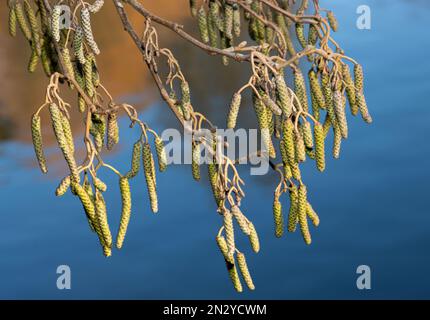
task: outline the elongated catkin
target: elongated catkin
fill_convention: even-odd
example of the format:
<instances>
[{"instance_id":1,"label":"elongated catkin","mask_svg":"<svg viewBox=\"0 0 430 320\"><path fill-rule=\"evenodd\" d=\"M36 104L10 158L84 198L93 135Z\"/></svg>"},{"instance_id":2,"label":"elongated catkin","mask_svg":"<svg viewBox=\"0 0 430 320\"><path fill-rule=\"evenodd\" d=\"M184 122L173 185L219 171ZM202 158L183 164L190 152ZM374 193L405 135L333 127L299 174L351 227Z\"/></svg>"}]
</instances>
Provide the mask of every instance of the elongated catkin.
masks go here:
<instances>
[{"instance_id":1,"label":"elongated catkin","mask_svg":"<svg viewBox=\"0 0 430 320\"><path fill-rule=\"evenodd\" d=\"M244 254L240 252L238 252L236 258L237 256L237 260L240 272L241 272L244 280L247 286L250 290L254 290L255 288L252 278L247 265L246 259Z\"/></svg>"},{"instance_id":2,"label":"elongated catkin","mask_svg":"<svg viewBox=\"0 0 430 320\"><path fill-rule=\"evenodd\" d=\"M32 118L31 127L31 131L33 144L35 152L38 162L40 168L43 173L47 173L48 169L47 171L46 161L43 150L43 143L41 127L41 119L39 115L38 114L34 114Z\"/></svg>"},{"instance_id":3,"label":"elongated catkin","mask_svg":"<svg viewBox=\"0 0 430 320\"><path fill-rule=\"evenodd\" d=\"M298 190L298 216L301 230L303 238L306 244L311 244L311 237L307 220L307 190L305 185L301 184Z\"/></svg>"},{"instance_id":4,"label":"elongated catkin","mask_svg":"<svg viewBox=\"0 0 430 320\"><path fill-rule=\"evenodd\" d=\"M156 179L154 167L154 161L151 149L149 143L145 143L143 147L142 157L145 176L147 187L149 197L151 206L152 213L158 213L158 200L156 188Z\"/></svg>"},{"instance_id":5,"label":"elongated catkin","mask_svg":"<svg viewBox=\"0 0 430 320\"><path fill-rule=\"evenodd\" d=\"M125 237L130 219L131 213L131 196L129 183L127 178L121 177L119 181L120 185L120 189L122 201L122 210L120 223L117 237L116 242L116 247L121 250Z\"/></svg>"}]
</instances>

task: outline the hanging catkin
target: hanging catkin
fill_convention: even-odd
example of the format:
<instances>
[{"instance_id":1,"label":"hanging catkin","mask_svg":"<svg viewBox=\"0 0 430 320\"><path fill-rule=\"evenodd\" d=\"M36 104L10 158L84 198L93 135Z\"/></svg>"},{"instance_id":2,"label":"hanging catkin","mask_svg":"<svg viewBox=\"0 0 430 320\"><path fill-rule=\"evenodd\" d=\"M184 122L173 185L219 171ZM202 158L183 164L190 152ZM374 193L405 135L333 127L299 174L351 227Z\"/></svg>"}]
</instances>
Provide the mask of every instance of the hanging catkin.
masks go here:
<instances>
[{"instance_id":1,"label":"hanging catkin","mask_svg":"<svg viewBox=\"0 0 430 320\"><path fill-rule=\"evenodd\" d=\"M306 86L304 78L302 72L297 68L296 67L294 74L294 76L295 92L300 102L303 111L308 112L308 99L306 91Z\"/></svg>"},{"instance_id":2,"label":"hanging catkin","mask_svg":"<svg viewBox=\"0 0 430 320\"><path fill-rule=\"evenodd\" d=\"M227 243L224 237L222 236L217 236L216 239L217 244L225 260L231 264L234 264L234 257L230 255L229 255Z\"/></svg>"},{"instance_id":3,"label":"hanging catkin","mask_svg":"<svg viewBox=\"0 0 430 320\"><path fill-rule=\"evenodd\" d=\"M94 225L94 224L96 217L95 209L94 204L87 192L84 189L80 184L76 182L72 182L72 188L74 192L79 198L84 208L84 210L86 214L89 221L90 225Z\"/></svg>"},{"instance_id":4,"label":"hanging catkin","mask_svg":"<svg viewBox=\"0 0 430 320\"><path fill-rule=\"evenodd\" d=\"M341 145L342 140L342 136L341 131L338 125L337 125L333 127L334 137L332 153L334 158L337 159L340 157Z\"/></svg>"},{"instance_id":5,"label":"hanging catkin","mask_svg":"<svg viewBox=\"0 0 430 320\"><path fill-rule=\"evenodd\" d=\"M43 150L43 144L41 126L41 119L39 115L38 114L34 114L32 118L31 128L32 138L34 148L37 160L40 168L43 173L47 173L48 169L47 171L46 161Z\"/></svg>"},{"instance_id":6,"label":"hanging catkin","mask_svg":"<svg viewBox=\"0 0 430 320\"><path fill-rule=\"evenodd\" d=\"M239 37L241 33L241 18L240 11L237 5L234 5L233 8L234 9L233 14L233 27L234 33L236 37Z\"/></svg>"},{"instance_id":7,"label":"hanging catkin","mask_svg":"<svg viewBox=\"0 0 430 320\"><path fill-rule=\"evenodd\" d=\"M32 37L32 45L36 52L39 57L41 54L41 47L40 30L36 16L31 6L28 1L24 0L24 9L30 25L30 29Z\"/></svg>"},{"instance_id":8,"label":"hanging catkin","mask_svg":"<svg viewBox=\"0 0 430 320\"><path fill-rule=\"evenodd\" d=\"M289 192L290 206L289 210L288 221L288 232L295 232L297 223L298 223L298 192L297 188L294 184L290 187Z\"/></svg>"},{"instance_id":9,"label":"hanging catkin","mask_svg":"<svg viewBox=\"0 0 430 320\"><path fill-rule=\"evenodd\" d=\"M96 0L92 5L88 6L88 10L92 13L96 13L100 11L104 4L104 0Z\"/></svg>"},{"instance_id":10,"label":"hanging catkin","mask_svg":"<svg viewBox=\"0 0 430 320\"><path fill-rule=\"evenodd\" d=\"M18 22L18 24L23 34L27 40L31 41L32 37L31 31L27 23L27 20L26 20L24 11L21 3L20 2L16 2L15 7L16 18Z\"/></svg>"},{"instance_id":11,"label":"hanging catkin","mask_svg":"<svg viewBox=\"0 0 430 320\"><path fill-rule=\"evenodd\" d=\"M88 9L84 7L81 10L81 21L83 29L84 36L87 43L93 52L93 53L97 55L100 54L100 51L96 42L95 42L92 30L91 23L90 13Z\"/></svg>"},{"instance_id":12,"label":"hanging catkin","mask_svg":"<svg viewBox=\"0 0 430 320\"><path fill-rule=\"evenodd\" d=\"M239 275L237 271L236 266L231 264L227 263L227 267L231 281L232 281L233 285L237 292L242 292L243 290L240 280Z\"/></svg>"},{"instance_id":13,"label":"hanging catkin","mask_svg":"<svg viewBox=\"0 0 430 320\"><path fill-rule=\"evenodd\" d=\"M99 192L96 192L96 198L95 202L96 212L96 217L100 230L104 244L106 247L111 248L112 244L112 237L108 222L106 207L103 198Z\"/></svg>"},{"instance_id":14,"label":"hanging catkin","mask_svg":"<svg viewBox=\"0 0 430 320\"><path fill-rule=\"evenodd\" d=\"M35 72L36 69L39 61L39 57L35 49L33 49L29 60L28 67L28 71L31 73Z\"/></svg>"},{"instance_id":15,"label":"hanging catkin","mask_svg":"<svg viewBox=\"0 0 430 320\"><path fill-rule=\"evenodd\" d=\"M354 116L358 114L358 110L359 112L356 100L355 88L354 83L352 79L349 67L347 64L343 64L342 67L342 74L343 80L345 84L345 89L349 103L351 112Z\"/></svg>"},{"instance_id":16,"label":"hanging catkin","mask_svg":"<svg viewBox=\"0 0 430 320\"><path fill-rule=\"evenodd\" d=\"M128 225L130 220L131 212L131 196L129 183L127 177L121 177L119 181L120 185L120 189L122 201L122 209L121 218L120 222L119 229L116 241L116 246L119 250L122 248Z\"/></svg>"},{"instance_id":17,"label":"hanging catkin","mask_svg":"<svg viewBox=\"0 0 430 320\"><path fill-rule=\"evenodd\" d=\"M191 107L190 90L188 82L184 80L184 81L181 82L181 89L182 101L181 105L183 114L186 121L187 120L188 121L191 117Z\"/></svg>"},{"instance_id":18,"label":"hanging catkin","mask_svg":"<svg viewBox=\"0 0 430 320\"><path fill-rule=\"evenodd\" d=\"M373 121L373 120L368 110L366 101L363 93L361 92L357 92L357 101L358 107L362 116L363 120L368 123L372 123Z\"/></svg>"},{"instance_id":19,"label":"hanging catkin","mask_svg":"<svg viewBox=\"0 0 430 320\"><path fill-rule=\"evenodd\" d=\"M61 55L63 59L65 70L66 68L65 72L68 78L74 79L74 74L75 74L69 51L69 49L67 48L63 48L61 51Z\"/></svg>"},{"instance_id":20,"label":"hanging catkin","mask_svg":"<svg viewBox=\"0 0 430 320\"><path fill-rule=\"evenodd\" d=\"M224 30L225 36L229 39L233 39L233 30L234 12L232 5L227 4L225 5L224 20Z\"/></svg>"},{"instance_id":21,"label":"hanging catkin","mask_svg":"<svg viewBox=\"0 0 430 320\"><path fill-rule=\"evenodd\" d=\"M233 205L231 209L231 212L236 220L240 228L244 234L249 236L250 234L250 232L249 223L247 219L241 211L239 207L237 205Z\"/></svg>"},{"instance_id":22,"label":"hanging catkin","mask_svg":"<svg viewBox=\"0 0 430 320\"><path fill-rule=\"evenodd\" d=\"M311 243L311 236L309 230L307 219L307 190L305 185L301 184L298 191L298 216L301 230L303 238L306 244L310 245Z\"/></svg>"},{"instance_id":23,"label":"hanging catkin","mask_svg":"<svg viewBox=\"0 0 430 320\"><path fill-rule=\"evenodd\" d=\"M306 150L303 137L299 130L294 130L294 139L296 155L296 163L303 162L306 160Z\"/></svg>"},{"instance_id":24,"label":"hanging catkin","mask_svg":"<svg viewBox=\"0 0 430 320\"><path fill-rule=\"evenodd\" d=\"M51 21L51 31L53 39L57 42L61 41L60 40L60 20L61 10L62 12L61 6L55 5L52 10Z\"/></svg>"},{"instance_id":25,"label":"hanging catkin","mask_svg":"<svg viewBox=\"0 0 430 320\"><path fill-rule=\"evenodd\" d=\"M93 180L94 185L97 190L101 192L106 192L107 188L107 186L100 178L96 177L94 177Z\"/></svg>"},{"instance_id":26,"label":"hanging catkin","mask_svg":"<svg viewBox=\"0 0 430 320\"><path fill-rule=\"evenodd\" d=\"M282 211L282 205L280 201L279 200L279 195L276 191L275 193L273 205L273 212L275 228L275 236L278 238L282 237L284 230L284 219Z\"/></svg>"},{"instance_id":27,"label":"hanging catkin","mask_svg":"<svg viewBox=\"0 0 430 320\"><path fill-rule=\"evenodd\" d=\"M83 66L86 62L86 60L84 52L83 41L83 33L82 29L80 25L77 25L75 31L73 41L73 50L76 57Z\"/></svg>"},{"instance_id":28,"label":"hanging catkin","mask_svg":"<svg viewBox=\"0 0 430 320\"><path fill-rule=\"evenodd\" d=\"M364 80L363 69L361 65L359 64L355 64L354 67L354 77L355 87L356 91L361 92L363 92L364 84L363 86Z\"/></svg>"},{"instance_id":29,"label":"hanging catkin","mask_svg":"<svg viewBox=\"0 0 430 320\"><path fill-rule=\"evenodd\" d=\"M233 97L230 106L229 113L227 117L227 128L235 128L236 126L238 114L240 108L241 100L241 94L237 92L233 95Z\"/></svg>"},{"instance_id":30,"label":"hanging catkin","mask_svg":"<svg viewBox=\"0 0 430 320\"><path fill-rule=\"evenodd\" d=\"M334 109L339 129L342 136L345 140L348 136L348 128L345 110L343 103L343 96L340 91L335 90L333 97L333 101Z\"/></svg>"},{"instance_id":31,"label":"hanging catkin","mask_svg":"<svg viewBox=\"0 0 430 320\"><path fill-rule=\"evenodd\" d=\"M71 183L71 181L70 176L66 176L66 177L62 179L55 192L56 196L61 196L65 194L69 188Z\"/></svg>"},{"instance_id":32,"label":"hanging catkin","mask_svg":"<svg viewBox=\"0 0 430 320\"><path fill-rule=\"evenodd\" d=\"M197 16L197 0L189 0L189 3L191 14L194 18L195 17Z\"/></svg>"},{"instance_id":33,"label":"hanging catkin","mask_svg":"<svg viewBox=\"0 0 430 320\"><path fill-rule=\"evenodd\" d=\"M322 125L319 122L315 124L314 129L315 151L316 164L319 171L321 171L321 172L325 170L325 141L323 129Z\"/></svg>"},{"instance_id":34,"label":"hanging catkin","mask_svg":"<svg viewBox=\"0 0 430 320\"><path fill-rule=\"evenodd\" d=\"M250 290L254 290L255 288L254 284L247 265L246 259L244 254L240 252L238 252L236 258L237 256L237 260L239 268L240 271L247 286Z\"/></svg>"},{"instance_id":35,"label":"hanging catkin","mask_svg":"<svg viewBox=\"0 0 430 320\"><path fill-rule=\"evenodd\" d=\"M86 58L86 62L84 65L83 71L84 73L85 85L86 93L87 93L89 97L93 97L95 93L92 74L92 56L90 55L89 54Z\"/></svg>"},{"instance_id":36,"label":"hanging catkin","mask_svg":"<svg viewBox=\"0 0 430 320\"><path fill-rule=\"evenodd\" d=\"M338 30L338 23L336 18L335 17L334 13L332 11L328 11L327 13L327 17L329 22L329 24L332 30L335 32Z\"/></svg>"},{"instance_id":37,"label":"hanging catkin","mask_svg":"<svg viewBox=\"0 0 430 320\"><path fill-rule=\"evenodd\" d=\"M194 180L199 181L201 177L200 170L200 155L201 157L200 150L200 143L196 142L192 143L192 162L191 166L192 170L192 175L194 179Z\"/></svg>"},{"instance_id":38,"label":"hanging catkin","mask_svg":"<svg viewBox=\"0 0 430 320\"><path fill-rule=\"evenodd\" d=\"M231 212L227 209L226 208L223 212L223 223L225 231L226 238L229 256L233 256L235 251L235 241L233 223L233 217Z\"/></svg>"},{"instance_id":39,"label":"hanging catkin","mask_svg":"<svg viewBox=\"0 0 430 320\"><path fill-rule=\"evenodd\" d=\"M155 146L157 155L159 170L161 172L165 171L167 167L167 157L165 149L163 140L158 136L156 136L155 139Z\"/></svg>"},{"instance_id":40,"label":"hanging catkin","mask_svg":"<svg viewBox=\"0 0 430 320\"><path fill-rule=\"evenodd\" d=\"M313 94L315 99L318 104L319 107L323 109L325 108L325 102L323 93L315 71L311 69L308 74L310 86L311 93Z\"/></svg>"},{"instance_id":41,"label":"hanging catkin","mask_svg":"<svg viewBox=\"0 0 430 320\"><path fill-rule=\"evenodd\" d=\"M249 238L251 245L252 248L255 253L258 253L260 249L260 244L257 232L252 222L251 223L250 221L249 226L250 231Z\"/></svg>"},{"instance_id":42,"label":"hanging catkin","mask_svg":"<svg viewBox=\"0 0 430 320\"><path fill-rule=\"evenodd\" d=\"M292 112L292 103L284 77L282 74L278 74L275 78L276 92L278 100L279 100L283 115L286 117L284 118L289 118Z\"/></svg>"},{"instance_id":43,"label":"hanging catkin","mask_svg":"<svg viewBox=\"0 0 430 320\"><path fill-rule=\"evenodd\" d=\"M262 100L265 106L275 115L280 115L282 114L282 110L279 107L267 94L263 94L262 96Z\"/></svg>"},{"instance_id":44,"label":"hanging catkin","mask_svg":"<svg viewBox=\"0 0 430 320\"><path fill-rule=\"evenodd\" d=\"M154 169L154 161L151 149L149 143L145 143L143 147L143 154L142 158L145 175L146 183L151 206L152 213L158 213L158 199L156 189L156 179Z\"/></svg>"},{"instance_id":45,"label":"hanging catkin","mask_svg":"<svg viewBox=\"0 0 430 320\"><path fill-rule=\"evenodd\" d=\"M307 45L307 41L305 35L304 24L302 23L296 23L295 25L296 35L299 42L302 47L305 48Z\"/></svg>"},{"instance_id":46,"label":"hanging catkin","mask_svg":"<svg viewBox=\"0 0 430 320\"><path fill-rule=\"evenodd\" d=\"M129 179L134 178L138 173L140 169L140 163L142 155L142 144L140 140L139 140L134 143L132 154L131 167L130 171L125 176Z\"/></svg>"},{"instance_id":47,"label":"hanging catkin","mask_svg":"<svg viewBox=\"0 0 430 320\"><path fill-rule=\"evenodd\" d=\"M285 150L287 155L288 163L291 167L295 165L296 163L296 154L294 140L294 125L291 120L290 118L283 122L283 134L282 138L284 143Z\"/></svg>"},{"instance_id":48,"label":"hanging catkin","mask_svg":"<svg viewBox=\"0 0 430 320\"><path fill-rule=\"evenodd\" d=\"M209 41L209 34L208 27L207 14L203 6L199 8L198 15L198 22L199 30L201 38L204 43L208 43Z\"/></svg>"},{"instance_id":49,"label":"hanging catkin","mask_svg":"<svg viewBox=\"0 0 430 320\"><path fill-rule=\"evenodd\" d=\"M107 149L111 151L114 146L114 145L118 144L119 140L119 129L117 119L117 114L115 113L110 113L107 118Z\"/></svg>"},{"instance_id":50,"label":"hanging catkin","mask_svg":"<svg viewBox=\"0 0 430 320\"><path fill-rule=\"evenodd\" d=\"M65 137L67 142L67 146L71 154L73 154L75 149L73 136L70 122L66 115L62 114L61 113L62 126L64 134Z\"/></svg>"},{"instance_id":51,"label":"hanging catkin","mask_svg":"<svg viewBox=\"0 0 430 320\"><path fill-rule=\"evenodd\" d=\"M9 12L9 17L8 21L9 33L12 37L15 37L16 35L16 28L17 20L16 11L14 7L10 7Z\"/></svg>"},{"instance_id":52,"label":"hanging catkin","mask_svg":"<svg viewBox=\"0 0 430 320\"><path fill-rule=\"evenodd\" d=\"M307 208L306 213L307 211L307 215L312 222L315 227L317 227L319 226L320 220L317 214L314 210L309 202L308 201L306 208Z\"/></svg>"},{"instance_id":53,"label":"hanging catkin","mask_svg":"<svg viewBox=\"0 0 430 320\"><path fill-rule=\"evenodd\" d=\"M313 148L314 146L313 138L312 129L311 125L309 121L305 120L300 126L301 130L302 131L300 131L303 137L305 144L306 147L309 148Z\"/></svg>"}]
</instances>

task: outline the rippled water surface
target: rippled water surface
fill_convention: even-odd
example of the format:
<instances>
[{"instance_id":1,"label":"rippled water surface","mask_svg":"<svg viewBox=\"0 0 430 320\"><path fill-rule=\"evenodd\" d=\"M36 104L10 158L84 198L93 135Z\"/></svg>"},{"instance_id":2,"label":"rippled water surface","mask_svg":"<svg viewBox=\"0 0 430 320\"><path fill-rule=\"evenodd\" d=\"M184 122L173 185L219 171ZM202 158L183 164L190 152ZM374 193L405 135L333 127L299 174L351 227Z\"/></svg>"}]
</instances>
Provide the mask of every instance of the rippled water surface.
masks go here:
<instances>
[{"instance_id":1,"label":"rippled water surface","mask_svg":"<svg viewBox=\"0 0 430 320\"><path fill-rule=\"evenodd\" d=\"M53 191L64 173L64 166L56 164L55 148L50 149L50 173L43 177L35 167L28 129L30 115L41 101L46 80L41 74L30 76L21 70L28 53L24 43L11 41L0 27L0 160L0 298L43 298L66 299L89 298L140 298L147 299L170 298L260 298L285 299L308 298L430 298L430 216L428 201L430 172L428 164L430 156L428 140L430 112L428 104L430 38L424 33L428 28L430 9L429 1L348 0L322 1L322 5L335 8L341 27L336 38L346 51L365 66L368 102L375 121L370 127L358 119L350 120L350 139L344 144L340 161L328 160L326 173L318 174L312 165L307 165L304 174L312 202L323 220L318 230L313 231L313 246L305 247L298 233L274 239L271 205L276 176L250 177L248 168L243 168L247 195L242 205L259 230L262 250L258 255L252 253L245 238L238 238L239 247L244 248L258 290L238 295L233 291L214 239L220 223L207 181L193 182L189 166L172 166L159 177L160 214L151 214L142 175L132 183L134 211L124 248L108 259L102 257L96 237L90 232L80 205L70 193L57 199ZM159 104L156 94L139 59L132 60L135 52L124 34L100 29L99 33L106 57L100 59L105 80L118 99L149 107L141 109L141 116L157 130L178 125L163 104ZM188 72L197 108L222 125L229 97L243 82L247 75L246 68L235 65L230 69L223 69L219 62L163 33ZM138 132L128 129L124 118L121 123L123 143L115 154L107 156L107 160L125 171L128 165L132 143ZM116 229L119 218L120 204L116 178L106 170L101 174L111 187L107 196L112 228ZM372 31L360 31L355 27L356 9L359 4L369 4L372 10ZM72 290L61 291L56 288L56 267L62 264L70 265L72 272ZM356 288L356 268L364 263L372 269L372 290L360 291ZM240 116L253 118L249 106ZM117 19L112 9L106 9L114 24ZM3 23L6 12L0 8ZM200 67L211 61L212 67ZM117 46L130 46L121 51ZM165 10L173 18L173 11Z\"/></svg>"}]
</instances>

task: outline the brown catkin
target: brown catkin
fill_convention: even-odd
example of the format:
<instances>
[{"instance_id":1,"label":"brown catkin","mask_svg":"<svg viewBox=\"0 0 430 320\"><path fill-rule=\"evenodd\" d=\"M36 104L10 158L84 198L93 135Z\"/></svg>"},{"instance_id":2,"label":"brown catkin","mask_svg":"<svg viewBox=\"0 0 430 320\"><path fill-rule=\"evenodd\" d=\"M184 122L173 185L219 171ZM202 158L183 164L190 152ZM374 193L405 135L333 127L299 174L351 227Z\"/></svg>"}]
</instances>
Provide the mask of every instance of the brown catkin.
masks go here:
<instances>
[{"instance_id":1,"label":"brown catkin","mask_svg":"<svg viewBox=\"0 0 430 320\"><path fill-rule=\"evenodd\" d=\"M65 194L69 188L71 183L71 181L70 176L66 176L66 177L62 179L55 192L56 196L61 196Z\"/></svg>"},{"instance_id":2,"label":"brown catkin","mask_svg":"<svg viewBox=\"0 0 430 320\"><path fill-rule=\"evenodd\" d=\"M223 256L226 261L232 264L234 264L234 257L230 255L229 255L227 243L224 237L222 236L217 236L216 239L217 244Z\"/></svg>"},{"instance_id":3,"label":"brown catkin","mask_svg":"<svg viewBox=\"0 0 430 320\"><path fill-rule=\"evenodd\" d=\"M308 112L308 99L306 91L306 86L304 78L302 72L297 68L294 73L295 92L300 102L303 111Z\"/></svg>"},{"instance_id":4,"label":"brown catkin","mask_svg":"<svg viewBox=\"0 0 430 320\"><path fill-rule=\"evenodd\" d=\"M46 161L43 150L43 143L41 127L41 119L39 115L38 114L34 114L32 118L31 125L31 131L33 144L37 160L40 168L43 173L47 173L48 169L47 171Z\"/></svg>"},{"instance_id":5,"label":"brown catkin","mask_svg":"<svg viewBox=\"0 0 430 320\"><path fill-rule=\"evenodd\" d=\"M236 291L238 292L242 292L243 290L237 270L235 265L230 265L232 264L227 263L227 267L229 274L231 280Z\"/></svg>"},{"instance_id":6,"label":"brown catkin","mask_svg":"<svg viewBox=\"0 0 430 320\"><path fill-rule=\"evenodd\" d=\"M130 219L131 213L131 196L129 183L127 177L121 177L119 181L120 185L120 189L122 201L122 210L120 223L117 237L116 242L116 246L118 249L122 248L125 237Z\"/></svg>"},{"instance_id":7,"label":"brown catkin","mask_svg":"<svg viewBox=\"0 0 430 320\"><path fill-rule=\"evenodd\" d=\"M231 209L231 212L236 220L240 228L244 234L249 236L250 232L249 223L247 219L240 209L237 205L233 205Z\"/></svg>"},{"instance_id":8,"label":"brown catkin","mask_svg":"<svg viewBox=\"0 0 430 320\"><path fill-rule=\"evenodd\" d=\"M303 238L306 244L311 244L311 236L309 230L307 219L307 190L305 185L301 184L298 191L298 207L297 207L300 226Z\"/></svg>"},{"instance_id":9,"label":"brown catkin","mask_svg":"<svg viewBox=\"0 0 430 320\"><path fill-rule=\"evenodd\" d=\"M333 97L333 101L334 109L337 121L342 136L345 140L348 136L348 127L345 110L343 102L343 96L340 91L335 90Z\"/></svg>"},{"instance_id":10,"label":"brown catkin","mask_svg":"<svg viewBox=\"0 0 430 320\"><path fill-rule=\"evenodd\" d=\"M119 128L117 118L117 114L115 113L110 113L107 118L107 148L108 150L112 150L113 146L119 143Z\"/></svg>"},{"instance_id":11,"label":"brown catkin","mask_svg":"<svg viewBox=\"0 0 430 320\"><path fill-rule=\"evenodd\" d=\"M165 148L163 140L158 136L156 136L155 139L155 146L157 155L159 171L162 172L166 170L167 166L167 157Z\"/></svg>"},{"instance_id":12,"label":"brown catkin","mask_svg":"<svg viewBox=\"0 0 430 320\"><path fill-rule=\"evenodd\" d=\"M199 30L201 38L204 43L208 43L209 41L209 34L208 27L207 14L203 6L198 10L198 22Z\"/></svg>"},{"instance_id":13,"label":"brown catkin","mask_svg":"<svg viewBox=\"0 0 430 320\"><path fill-rule=\"evenodd\" d=\"M238 252L236 258L237 256L237 260L239 268L240 271L247 286L250 290L254 290L255 288L254 284L247 265L246 259L244 254L240 252Z\"/></svg>"},{"instance_id":14,"label":"brown catkin","mask_svg":"<svg viewBox=\"0 0 430 320\"><path fill-rule=\"evenodd\" d=\"M260 244L257 232L254 225L250 221L249 225L250 231L249 238L251 245L252 248L255 253L258 253L260 249Z\"/></svg>"},{"instance_id":15,"label":"brown catkin","mask_svg":"<svg viewBox=\"0 0 430 320\"><path fill-rule=\"evenodd\" d=\"M317 168L321 172L325 170L325 139L324 134L323 127L319 122L315 124L314 129L315 152L315 156Z\"/></svg>"},{"instance_id":16,"label":"brown catkin","mask_svg":"<svg viewBox=\"0 0 430 320\"><path fill-rule=\"evenodd\" d=\"M282 114L282 111L280 107L266 94L265 94L263 95L262 96L262 101L267 108L275 115L279 115L278 116Z\"/></svg>"},{"instance_id":17,"label":"brown catkin","mask_svg":"<svg viewBox=\"0 0 430 320\"><path fill-rule=\"evenodd\" d=\"M154 161L151 149L149 143L144 143L143 148L142 157L144 170L148 193L151 205L151 209L153 213L158 213L158 198L156 190L156 179L154 167Z\"/></svg>"},{"instance_id":18,"label":"brown catkin","mask_svg":"<svg viewBox=\"0 0 430 320\"><path fill-rule=\"evenodd\" d=\"M230 106L229 113L227 117L227 128L235 128L240 107L241 101L241 94L237 91L233 96Z\"/></svg>"},{"instance_id":19,"label":"brown catkin","mask_svg":"<svg viewBox=\"0 0 430 320\"><path fill-rule=\"evenodd\" d=\"M228 252L229 256L233 256L235 251L235 241L233 223L233 216L231 212L227 209L223 211L223 222L226 238L228 248Z\"/></svg>"},{"instance_id":20,"label":"brown catkin","mask_svg":"<svg viewBox=\"0 0 430 320\"><path fill-rule=\"evenodd\" d=\"M275 194L273 205L273 212L275 228L275 236L278 238L282 237L282 236L284 232L284 219L282 211L282 205L280 201L279 200L279 195L280 194L276 193Z\"/></svg>"},{"instance_id":21,"label":"brown catkin","mask_svg":"<svg viewBox=\"0 0 430 320\"><path fill-rule=\"evenodd\" d=\"M335 33L338 29L338 23L336 18L333 12L332 11L328 11L327 14L328 21L331 28Z\"/></svg>"},{"instance_id":22,"label":"brown catkin","mask_svg":"<svg viewBox=\"0 0 430 320\"><path fill-rule=\"evenodd\" d=\"M295 232L297 223L298 223L298 192L297 187L293 184L289 190L289 194L290 204L288 219L288 231L291 232Z\"/></svg>"}]
</instances>

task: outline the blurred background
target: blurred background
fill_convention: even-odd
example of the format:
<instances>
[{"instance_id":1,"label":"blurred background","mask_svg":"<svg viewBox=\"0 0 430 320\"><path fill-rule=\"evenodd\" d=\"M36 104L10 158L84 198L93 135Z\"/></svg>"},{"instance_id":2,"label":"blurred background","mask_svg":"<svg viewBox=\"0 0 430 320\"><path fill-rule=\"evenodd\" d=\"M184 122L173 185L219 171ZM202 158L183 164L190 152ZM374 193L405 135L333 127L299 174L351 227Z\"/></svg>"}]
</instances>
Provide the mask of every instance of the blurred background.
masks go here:
<instances>
[{"instance_id":1,"label":"blurred background","mask_svg":"<svg viewBox=\"0 0 430 320\"><path fill-rule=\"evenodd\" d=\"M298 232L279 239L274 238L272 211L273 191L279 178L273 174L260 177L249 176L249 167L240 168L245 181L247 196L243 202L243 210L254 222L260 235L261 249L259 254L253 254L245 237L238 237L238 247L246 253L257 290L238 294L234 291L214 239L221 224L206 177L197 183L192 179L190 166L170 166L166 172L158 175L160 210L158 215L151 214L142 174L132 182L133 214L124 247L107 259L103 257L97 238L90 231L79 201L69 193L61 198L55 197L54 190L67 171L54 144L49 124L45 128L49 173L43 176L36 166L29 128L31 114L41 105L48 80L41 71L30 75L25 71L30 52L21 35L14 39L7 34L7 9L4 3L0 9L0 109L0 298L5 299L299 299L317 299L430 298L430 215L427 198L430 173L428 163L430 155L428 140L430 109L428 105L430 38L423 33L428 29L430 2L416 0L321 0L321 6L334 10L341 26L335 37L348 54L364 65L366 77L366 94L374 122L370 127L360 119L350 117L350 138L343 144L340 160L329 159L325 173L318 173L312 163L306 164L303 173L311 201L321 218L320 228L312 230L313 244L307 248ZM107 1L105 7L94 19L95 33L103 54L98 59L102 80L118 102L128 102L138 107L144 120L158 131L168 128L179 128L175 118L161 101L137 50L123 30L111 2ZM223 128L228 104L233 93L243 85L249 75L248 66L233 63L227 68L223 67L219 57L211 57L182 41L171 31L159 28L162 46L170 47L178 59L191 86L194 107ZM148 8L161 16L183 23L188 30L196 27L190 16L186 0L144 1ZM121 119L121 145L104 158L124 172L128 169L132 145L137 138L137 130L128 129L126 119ZM110 187L106 195L112 231L117 229L121 206L116 177L107 171L102 171L102 177ZM358 30L356 8L364 3L372 9L372 30ZM69 265L72 273L72 290L58 290L56 269L59 265ZM358 290L356 286L358 265L368 265L372 272L372 290ZM240 127L255 127L255 117L247 96L240 115ZM75 135L79 136L83 129L78 117L73 117ZM136 30L143 30L143 20L133 17Z\"/></svg>"}]
</instances>

